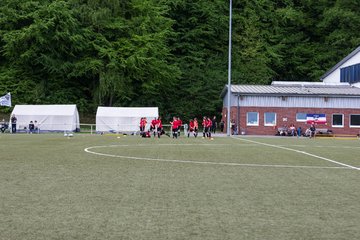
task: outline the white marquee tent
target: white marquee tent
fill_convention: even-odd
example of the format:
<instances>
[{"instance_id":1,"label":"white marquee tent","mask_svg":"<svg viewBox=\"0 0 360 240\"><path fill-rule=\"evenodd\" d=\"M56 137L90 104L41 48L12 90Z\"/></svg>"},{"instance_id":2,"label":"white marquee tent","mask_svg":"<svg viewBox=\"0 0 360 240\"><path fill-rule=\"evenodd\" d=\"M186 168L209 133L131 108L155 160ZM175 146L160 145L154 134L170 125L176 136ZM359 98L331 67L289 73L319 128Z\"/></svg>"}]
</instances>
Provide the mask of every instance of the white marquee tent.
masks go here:
<instances>
[{"instance_id":1,"label":"white marquee tent","mask_svg":"<svg viewBox=\"0 0 360 240\"><path fill-rule=\"evenodd\" d=\"M148 124L154 119L158 117L158 107L98 107L96 117L96 131L101 132L134 132L139 130L139 124L141 117L146 117Z\"/></svg>"},{"instance_id":2,"label":"white marquee tent","mask_svg":"<svg viewBox=\"0 0 360 240\"><path fill-rule=\"evenodd\" d=\"M76 105L16 105L12 111L12 115L15 115L17 119L17 128L20 129L28 128L29 123L36 120L40 131L74 131L80 127L79 122L79 116L78 111Z\"/></svg>"}]
</instances>

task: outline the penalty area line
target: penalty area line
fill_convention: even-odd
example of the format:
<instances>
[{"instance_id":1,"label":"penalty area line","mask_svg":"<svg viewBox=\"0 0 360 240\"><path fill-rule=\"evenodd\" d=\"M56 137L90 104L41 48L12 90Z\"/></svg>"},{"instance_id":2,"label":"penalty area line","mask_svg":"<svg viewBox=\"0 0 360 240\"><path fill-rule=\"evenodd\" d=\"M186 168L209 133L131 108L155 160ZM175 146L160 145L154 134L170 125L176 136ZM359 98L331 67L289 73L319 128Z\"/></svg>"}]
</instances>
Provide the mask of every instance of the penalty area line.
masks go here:
<instances>
[{"instance_id":1,"label":"penalty area line","mask_svg":"<svg viewBox=\"0 0 360 240\"><path fill-rule=\"evenodd\" d=\"M247 139L241 138L231 137L234 139L243 141L248 142L255 143L259 145L263 145L266 146L280 149L294 152L302 154L316 158L340 165L348 168L356 170L360 170L360 168L347 164L337 161L327 158L323 157L313 154L307 152L294 149L276 145L260 142L255 141Z\"/></svg>"},{"instance_id":2,"label":"penalty area line","mask_svg":"<svg viewBox=\"0 0 360 240\"><path fill-rule=\"evenodd\" d=\"M200 161L184 160L169 159L153 158L140 157L128 156L116 155L112 154L100 153L93 151L89 149L100 148L113 147L118 146L120 147L125 145L110 145L108 146L96 146L85 148L84 151L88 153L100 156L110 157L117 158L123 158L128 159L148 161L165 162L183 163L198 164L212 165L231 166L253 167L274 168L289 168L322 169L343 169L347 170L350 168L346 167L327 167L317 166L287 165L282 165L260 164L250 164L219 162Z\"/></svg>"}]
</instances>

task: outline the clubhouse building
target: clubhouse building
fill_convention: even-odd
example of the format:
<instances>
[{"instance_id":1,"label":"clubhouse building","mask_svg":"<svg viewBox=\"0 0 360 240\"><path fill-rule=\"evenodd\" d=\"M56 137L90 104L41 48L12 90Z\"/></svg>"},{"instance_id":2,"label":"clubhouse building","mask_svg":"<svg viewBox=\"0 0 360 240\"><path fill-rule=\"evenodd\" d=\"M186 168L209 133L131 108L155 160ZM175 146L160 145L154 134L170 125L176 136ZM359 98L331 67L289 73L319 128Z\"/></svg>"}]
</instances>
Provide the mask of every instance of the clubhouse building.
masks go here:
<instances>
[{"instance_id":1,"label":"clubhouse building","mask_svg":"<svg viewBox=\"0 0 360 240\"><path fill-rule=\"evenodd\" d=\"M360 46L352 52L327 72L320 78L321 82L281 82L275 81L270 85L231 85L230 108L230 120L234 124L238 134L261 135L275 135L279 128L288 128L293 125L296 128L301 127L304 132L311 124L315 124L317 129L325 129L336 134L343 134L356 135L360 134ZM223 119L227 124L227 109L228 105L227 90L228 90L226 85L221 94L223 101Z\"/></svg>"}]
</instances>

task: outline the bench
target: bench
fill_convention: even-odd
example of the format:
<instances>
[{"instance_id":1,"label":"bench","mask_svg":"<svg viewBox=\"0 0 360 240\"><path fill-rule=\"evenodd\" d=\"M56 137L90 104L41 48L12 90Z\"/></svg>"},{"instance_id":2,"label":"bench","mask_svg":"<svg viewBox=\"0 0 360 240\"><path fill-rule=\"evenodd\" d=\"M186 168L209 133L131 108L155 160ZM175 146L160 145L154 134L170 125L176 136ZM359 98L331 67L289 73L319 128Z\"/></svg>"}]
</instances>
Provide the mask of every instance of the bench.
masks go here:
<instances>
[{"instance_id":1,"label":"bench","mask_svg":"<svg viewBox=\"0 0 360 240\"><path fill-rule=\"evenodd\" d=\"M332 130L327 129L323 128L325 129L316 129L315 133L315 137L333 137L333 135L334 135Z\"/></svg>"},{"instance_id":2,"label":"bench","mask_svg":"<svg viewBox=\"0 0 360 240\"><path fill-rule=\"evenodd\" d=\"M297 131L295 128L293 133L292 135L292 130L290 128L284 127L280 127L276 129L278 130L277 131L275 135L278 136L295 136L297 135Z\"/></svg>"},{"instance_id":3,"label":"bench","mask_svg":"<svg viewBox=\"0 0 360 240\"><path fill-rule=\"evenodd\" d=\"M359 137L359 135L353 134L334 134L333 137L336 138L352 139L356 139L354 138L358 139Z\"/></svg>"},{"instance_id":4,"label":"bench","mask_svg":"<svg viewBox=\"0 0 360 240\"><path fill-rule=\"evenodd\" d=\"M276 135L279 136L286 136L288 132L288 129L284 127L279 127L278 129L277 127L277 131Z\"/></svg>"}]
</instances>

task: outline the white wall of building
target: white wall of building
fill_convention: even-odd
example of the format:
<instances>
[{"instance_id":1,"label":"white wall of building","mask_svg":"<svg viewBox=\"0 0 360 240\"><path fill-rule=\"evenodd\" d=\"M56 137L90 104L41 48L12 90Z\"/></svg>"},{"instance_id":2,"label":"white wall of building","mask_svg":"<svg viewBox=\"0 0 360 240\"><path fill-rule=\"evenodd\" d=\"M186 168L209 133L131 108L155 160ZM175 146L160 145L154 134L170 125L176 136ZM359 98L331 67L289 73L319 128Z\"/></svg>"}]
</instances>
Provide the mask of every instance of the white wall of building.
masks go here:
<instances>
[{"instance_id":1,"label":"white wall of building","mask_svg":"<svg viewBox=\"0 0 360 240\"><path fill-rule=\"evenodd\" d=\"M324 81L322 82L331 83L339 83L340 81L340 68L342 68L350 66L355 64L359 64L360 62L360 52L359 52L351 58L334 71L322 80Z\"/></svg>"}]
</instances>

